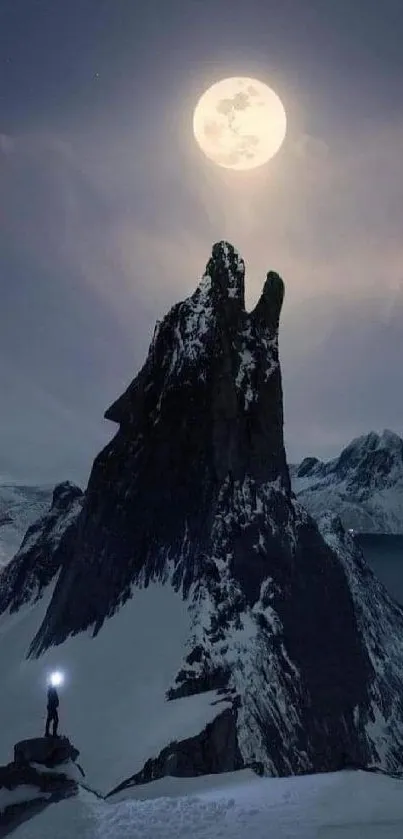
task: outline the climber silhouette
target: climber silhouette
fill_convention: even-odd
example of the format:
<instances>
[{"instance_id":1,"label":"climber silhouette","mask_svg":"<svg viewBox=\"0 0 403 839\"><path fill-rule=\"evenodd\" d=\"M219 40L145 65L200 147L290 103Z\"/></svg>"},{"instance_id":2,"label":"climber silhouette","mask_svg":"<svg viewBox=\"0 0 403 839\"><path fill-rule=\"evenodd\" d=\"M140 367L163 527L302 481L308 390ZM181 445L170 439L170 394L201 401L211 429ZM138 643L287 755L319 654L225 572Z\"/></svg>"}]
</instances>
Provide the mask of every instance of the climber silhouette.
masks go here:
<instances>
[{"instance_id":1,"label":"climber silhouette","mask_svg":"<svg viewBox=\"0 0 403 839\"><path fill-rule=\"evenodd\" d=\"M53 731L52 736L57 738L58 734L57 731L59 722L59 718L57 709L59 705L59 699L57 691L54 686L50 685L47 692L47 715L45 735L46 737L50 737L50 724L53 723Z\"/></svg>"}]
</instances>

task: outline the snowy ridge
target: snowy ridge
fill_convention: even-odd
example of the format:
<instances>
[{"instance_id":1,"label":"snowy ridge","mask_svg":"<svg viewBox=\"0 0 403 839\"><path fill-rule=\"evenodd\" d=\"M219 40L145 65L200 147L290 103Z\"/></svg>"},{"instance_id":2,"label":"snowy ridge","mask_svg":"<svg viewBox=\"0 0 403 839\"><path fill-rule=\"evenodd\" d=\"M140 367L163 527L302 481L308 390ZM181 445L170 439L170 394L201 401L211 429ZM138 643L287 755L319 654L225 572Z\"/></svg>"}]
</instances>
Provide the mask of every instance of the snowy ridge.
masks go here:
<instances>
[{"instance_id":1,"label":"snowy ridge","mask_svg":"<svg viewBox=\"0 0 403 839\"><path fill-rule=\"evenodd\" d=\"M60 567L64 554L68 547L72 532L82 508L83 494L79 488L69 482L65 482L55 488L51 507L49 511L28 528L19 550L14 558L0 573L0 614L9 609L13 612L26 602L41 598L43 592L53 579Z\"/></svg>"},{"instance_id":2,"label":"snowy ridge","mask_svg":"<svg viewBox=\"0 0 403 839\"><path fill-rule=\"evenodd\" d=\"M0 568L8 563L20 546L23 537L28 527L32 524L48 510L51 502L53 487L41 486L29 486L6 483L0 483Z\"/></svg>"},{"instance_id":3,"label":"snowy ridge","mask_svg":"<svg viewBox=\"0 0 403 839\"><path fill-rule=\"evenodd\" d=\"M291 470L293 488L302 503L314 517L318 518L327 510L340 517L344 526L361 532L403 533L403 439L393 432L386 430L379 434L373 432L355 439L343 450L340 456L331 461L324 463L314 458L307 458Z\"/></svg>"},{"instance_id":4,"label":"snowy ridge","mask_svg":"<svg viewBox=\"0 0 403 839\"><path fill-rule=\"evenodd\" d=\"M200 362L203 356L211 329L213 312L211 298L212 289L210 276L206 274L192 297L180 304L171 311L178 316L178 325L175 331L175 343L166 377L167 385L182 371L184 366L188 365L192 366ZM151 345L150 354L154 353L157 339L163 340L166 323L163 323L155 334Z\"/></svg>"},{"instance_id":5,"label":"snowy ridge","mask_svg":"<svg viewBox=\"0 0 403 839\"><path fill-rule=\"evenodd\" d=\"M193 374L205 382L206 376L206 368L205 361L216 347L216 333L219 328L219 311L226 305L230 314L244 309L244 263L237 252L225 243L219 243L213 247L212 256L198 286L193 294L181 303L174 305L163 320L157 323L146 362L143 369L124 395L112 405L105 414L106 418L119 422L129 402L133 407L134 397L140 394L143 388L143 380L147 378L146 392L151 411L153 424L159 423L161 407L168 392L179 376L189 376L188 387L192 385ZM159 395L155 399L155 389Z\"/></svg>"},{"instance_id":6,"label":"snowy ridge","mask_svg":"<svg viewBox=\"0 0 403 839\"><path fill-rule=\"evenodd\" d=\"M254 529L253 552L264 557L267 538L278 540L284 552L295 556L298 548L297 532L310 524L305 510L295 503L285 507L285 515L279 522L278 513L284 505L286 493L276 482L259 487L246 478L244 484L225 482L220 494L220 506L212 530L211 554L202 579L193 586L189 595L189 607L192 618L192 630L186 646L186 657L169 696L176 697L202 691L209 685L216 687L223 695L231 698L237 710L238 745L245 765L260 764L270 775L306 772L312 768L310 734L304 710L306 701L303 668L298 668L287 652L284 625L278 603L283 597L281 584L272 577L266 576L257 591L252 561L247 569L248 579L234 579L233 528ZM342 724L348 730L351 723L346 719ZM341 759L341 749L335 757Z\"/></svg>"},{"instance_id":7,"label":"snowy ridge","mask_svg":"<svg viewBox=\"0 0 403 839\"><path fill-rule=\"evenodd\" d=\"M372 747L372 762L391 772L402 769L403 734L402 653L403 625L403 609L391 598L382 584L364 561L362 553L353 536L345 532L339 519L328 514L320 520L319 526L327 542L340 558L347 575L354 603L359 629L364 639L373 671L373 678L369 687L370 703L364 708L357 706L355 713L357 727L363 729ZM381 658L378 650L383 651Z\"/></svg>"}]
</instances>

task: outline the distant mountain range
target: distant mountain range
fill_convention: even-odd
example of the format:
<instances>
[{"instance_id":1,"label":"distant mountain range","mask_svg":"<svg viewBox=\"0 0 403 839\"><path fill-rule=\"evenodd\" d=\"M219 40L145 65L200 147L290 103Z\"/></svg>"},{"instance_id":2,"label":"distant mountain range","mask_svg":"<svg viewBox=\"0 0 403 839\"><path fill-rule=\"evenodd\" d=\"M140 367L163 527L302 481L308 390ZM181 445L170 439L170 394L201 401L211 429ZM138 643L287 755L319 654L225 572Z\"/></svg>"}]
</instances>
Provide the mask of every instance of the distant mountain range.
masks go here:
<instances>
[{"instance_id":1,"label":"distant mountain range","mask_svg":"<svg viewBox=\"0 0 403 839\"><path fill-rule=\"evenodd\" d=\"M379 434L372 432L355 439L335 459L325 462L313 457L307 457L299 464L290 466L292 487L300 502L314 518L321 518L326 511L339 515L345 528L367 533L403 534L403 439L393 431L386 430ZM7 564L17 552L28 528L50 510L54 487L43 485L18 485L10 482L2 483L0 478L0 567Z\"/></svg>"},{"instance_id":2,"label":"distant mountain range","mask_svg":"<svg viewBox=\"0 0 403 839\"><path fill-rule=\"evenodd\" d=\"M345 528L370 533L385 533L396 534L403 533L403 439L393 431L385 430L380 434L373 432L355 439L345 448L337 458L327 462L323 462L314 457L307 457L298 465L291 466L290 471L293 489L300 502L314 518L318 519L326 512L337 514L341 519Z\"/></svg>"},{"instance_id":3,"label":"distant mountain range","mask_svg":"<svg viewBox=\"0 0 403 839\"><path fill-rule=\"evenodd\" d=\"M17 551L29 526L44 514L49 509L52 499L53 487L47 486L36 486L18 485L7 482L3 484L0 479L0 567L7 564Z\"/></svg>"}]
</instances>

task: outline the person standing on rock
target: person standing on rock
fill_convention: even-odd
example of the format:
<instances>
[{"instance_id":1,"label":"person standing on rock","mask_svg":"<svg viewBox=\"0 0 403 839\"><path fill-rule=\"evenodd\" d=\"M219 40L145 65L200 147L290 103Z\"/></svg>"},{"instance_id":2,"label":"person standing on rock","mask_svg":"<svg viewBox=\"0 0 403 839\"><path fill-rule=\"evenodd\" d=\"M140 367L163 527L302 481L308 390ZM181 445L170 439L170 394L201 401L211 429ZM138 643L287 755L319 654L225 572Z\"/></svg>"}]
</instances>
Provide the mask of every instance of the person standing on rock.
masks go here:
<instances>
[{"instance_id":1,"label":"person standing on rock","mask_svg":"<svg viewBox=\"0 0 403 839\"><path fill-rule=\"evenodd\" d=\"M51 678L47 693L47 714L45 734L46 738L50 736L50 726L53 722L53 729L52 736L57 738L58 734L59 715L58 717L59 696L56 688L56 684L60 684L59 674L53 674Z\"/></svg>"}]
</instances>

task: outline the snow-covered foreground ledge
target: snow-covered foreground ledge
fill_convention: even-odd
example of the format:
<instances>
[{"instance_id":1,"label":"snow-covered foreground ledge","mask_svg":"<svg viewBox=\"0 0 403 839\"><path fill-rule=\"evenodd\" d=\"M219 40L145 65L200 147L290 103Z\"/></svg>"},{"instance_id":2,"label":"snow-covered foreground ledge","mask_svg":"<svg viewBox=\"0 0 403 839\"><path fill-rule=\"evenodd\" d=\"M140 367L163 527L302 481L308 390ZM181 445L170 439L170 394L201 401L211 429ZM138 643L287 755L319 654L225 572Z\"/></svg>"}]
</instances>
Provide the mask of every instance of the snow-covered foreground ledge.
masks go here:
<instances>
[{"instance_id":1,"label":"snow-covered foreground ledge","mask_svg":"<svg viewBox=\"0 0 403 839\"><path fill-rule=\"evenodd\" d=\"M16 839L76 839L169 839L244 839L248 836L258 839L359 839L400 839L403 835L403 782L379 775L346 771L342 773L282 779L259 779L247 772L195 779L166 779L135 790L135 796L145 795L143 800L128 799L115 802L102 802L83 790L77 798L51 806L28 823L22 825L13 833Z\"/></svg>"},{"instance_id":2,"label":"snow-covered foreground ledge","mask_svg":"<svg viewBox=\"0 0 403 839\"><path fill-rule=\"evenodd\" d=\"M4 788L0 789L0 816L9 807L19 804L36 800L45 800L50 797L51 793L43 793L33 786L24 784L10 790Z\"/></svg>"}]
</instances>

